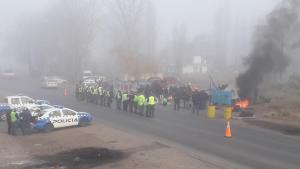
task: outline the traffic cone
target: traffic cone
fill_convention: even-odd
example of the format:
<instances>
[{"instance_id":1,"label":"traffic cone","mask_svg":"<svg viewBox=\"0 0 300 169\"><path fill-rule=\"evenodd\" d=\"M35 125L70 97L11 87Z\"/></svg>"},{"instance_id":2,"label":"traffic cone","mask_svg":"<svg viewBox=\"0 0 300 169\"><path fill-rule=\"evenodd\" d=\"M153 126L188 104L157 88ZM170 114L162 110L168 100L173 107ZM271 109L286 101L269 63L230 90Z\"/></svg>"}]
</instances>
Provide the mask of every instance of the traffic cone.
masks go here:
<instances>
[{"instance_id":1,"label":"traffic cone","mask_svg":"<svg viewBox=\"0 0 300 169\"><path fill-rule=\"evenodd\" d=\"M227 121L227 125L225 133L225 137L230 138L231 138L231 134L230 123L231 122Z\"/></svg>"},{"instance_id":2,"label":"traffic cone","mask_svg":"<svg viewBox=\"0 0 300 169\"><path fill-rule=\"evenodd\" d=\"M67 90L65 87L64 92L64 96L67 96L68 95Z\"/></svg>"}]
</instances>

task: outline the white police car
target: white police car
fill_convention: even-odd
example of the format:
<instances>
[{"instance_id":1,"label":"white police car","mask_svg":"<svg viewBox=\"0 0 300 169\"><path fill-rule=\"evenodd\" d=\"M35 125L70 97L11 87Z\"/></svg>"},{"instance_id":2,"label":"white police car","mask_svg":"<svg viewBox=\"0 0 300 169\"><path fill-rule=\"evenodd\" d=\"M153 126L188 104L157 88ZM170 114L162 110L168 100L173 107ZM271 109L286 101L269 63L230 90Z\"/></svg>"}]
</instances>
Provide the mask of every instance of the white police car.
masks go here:
<instances>
[{"instance_id":1,"label":"white police car","mask_svg":"<svg viewBox=\"0 0 300 169\"><path fill-rule=\"evenodd\" d=\"M84 112L77 112L71 109L65 108L51 108L53 109L48 109L44 110L43 115L36 120L34 124L34 128L38 130L42 130L46 132L52 131L55 128L60 128L74 126L86 126L90 124L92 120L92 116L88 113Z\"/></svg>"},{"instance_id":2,"label":"white police car","mask_svg":"<svg viewBox=\"0 0 300 169\"><path fill-rule=\"evenodd\" d=\"M35 117L42 116L44 112L44 110L49 109L55 108L56 107L46 104L37 104L39 105L32 104L34 105L30 105L24 106L30 110L32 116Z\"/></svg>"}]
</instances>

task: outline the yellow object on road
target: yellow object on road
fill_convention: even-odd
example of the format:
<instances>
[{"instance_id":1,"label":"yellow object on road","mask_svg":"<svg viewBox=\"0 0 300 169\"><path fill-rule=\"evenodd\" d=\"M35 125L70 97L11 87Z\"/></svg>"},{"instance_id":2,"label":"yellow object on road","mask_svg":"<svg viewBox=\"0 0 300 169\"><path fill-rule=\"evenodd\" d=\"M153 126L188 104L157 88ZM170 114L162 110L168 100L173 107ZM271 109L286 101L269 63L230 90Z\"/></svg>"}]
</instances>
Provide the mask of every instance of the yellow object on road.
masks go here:
<instances>
[{"instance_id":1,"label":"yellow object on road","mask_svg":"<svg viewBox=\"0 0 300 169\"><path fill-rule=\"evenodd\" d=\"M216 109L215 105L210 105L208 106L208 110L207 114L208 118L215 118L215 115Z\"/></svg>"},{"instance_id":2,"label":"yellow object on road","mask_svg":"<svg viewBox=\"0 0 300 169\"><path fill-rule=\"evenodd\" d=\"M232 113L232 107L228 106L224 108L224 119L228 120L231 119Z\"/></svg>"}]
</instances>

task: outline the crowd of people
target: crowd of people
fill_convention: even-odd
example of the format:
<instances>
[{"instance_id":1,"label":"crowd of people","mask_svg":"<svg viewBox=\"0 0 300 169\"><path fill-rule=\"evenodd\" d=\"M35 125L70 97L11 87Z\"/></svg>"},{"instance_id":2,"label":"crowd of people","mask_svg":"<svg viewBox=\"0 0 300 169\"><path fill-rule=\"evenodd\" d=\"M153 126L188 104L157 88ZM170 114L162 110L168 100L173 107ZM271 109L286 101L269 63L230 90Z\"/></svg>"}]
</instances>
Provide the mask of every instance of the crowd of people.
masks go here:
<instances>
[{"instance_id":1,"label":"crowd of people","mask_svg":"<svg viewBox=\"0 0 300 169\"><path fill-rule=\"evenodd\" d=\"M33 119L33 118L30 111L26 108L23 108L18 110L19 112L18 114L16 109L12 109L11 111L7 111L6 116L7 124L8 128L8 134L11 135L16 135L17 129L21 129L23 135L26 135L31 134L31 123Z\"/></svg>"},{"instance_id":2,"label":"crowd of people","mask_svg":"<svg viewBox=\"0 0 300 169\"><path fill-rule=\"evenodd\" d=\"M123 91L115 89L112 85L104 84L105 83L100 83L96 85L86 85L82 84L76 86L75 94L77 99L81 101L84 101L106 107L111 108L113 102L115 102L116 109L141 115L142 116L154 118L155 106L158 101L153 92L146 89L140 89L136 91L126 91L128 90Z\"/></svg>"},{"instance_id":3,"label":"crowd of people","mask_svg":"<svg viewBox=\"0 0 300 169\"><path fill-rule=\"evenodd\" d=\"M173 86L165 88L155 85L148 85L140 88L134 91L126 90L119 90L114 88L113 86L106 83L97 83L97 85L83 85L85 84L76 85L76 92L75 94L77 99L83 101L111 108L113 102L115 102L116 109L138 114L142 116L150 117L154 117L155 106L158 102L162 105L166 105L169 103L173 102L174 110L178 111L182 108L187 109L192 109L192 112L199 115L200 110L206 108L206 105L209 99L208 94L203 90L199 91L197 88L193 89L188 85L184 85L179 87Z\"/></svg>"}]
</instances>

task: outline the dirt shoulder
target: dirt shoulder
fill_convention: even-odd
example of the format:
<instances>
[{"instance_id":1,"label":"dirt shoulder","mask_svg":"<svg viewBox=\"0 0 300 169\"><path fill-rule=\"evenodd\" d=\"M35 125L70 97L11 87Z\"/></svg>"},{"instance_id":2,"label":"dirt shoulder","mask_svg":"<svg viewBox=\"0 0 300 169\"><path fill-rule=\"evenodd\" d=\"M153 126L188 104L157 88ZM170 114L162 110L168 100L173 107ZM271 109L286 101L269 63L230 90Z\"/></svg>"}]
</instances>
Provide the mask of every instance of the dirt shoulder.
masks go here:
<instances>
[{"instance_id":1,"label":"dirt shoulder","mask_svg":"<svg viewBox=\"0 0 300 169\"><path fill-rule=\"evenodd\" d=\"M76 168L80 169L87 168L100 168L123 169L143 168L148 169L197 169L201 168L206 169L220 168L211 162L201 159L194 158L182 151L165 143L143 138L138 135L129 133L115 129L106 125L94 124L84 128L70 128L58 130L50 133L39 133L26 136L10 136L6 134L6 127L3 121L0 125L0 168L10 169L19 168L23 169L36 168Z\"/></svg>"}]
</instances>

